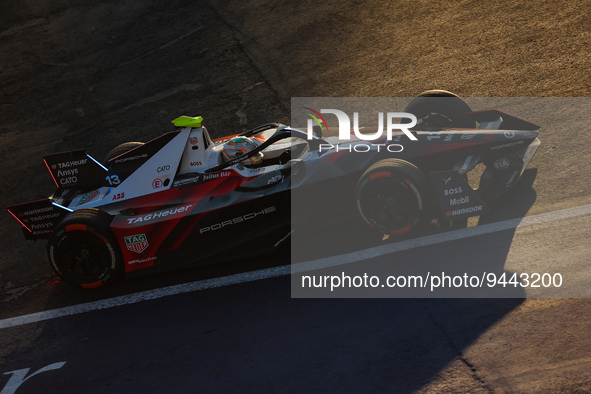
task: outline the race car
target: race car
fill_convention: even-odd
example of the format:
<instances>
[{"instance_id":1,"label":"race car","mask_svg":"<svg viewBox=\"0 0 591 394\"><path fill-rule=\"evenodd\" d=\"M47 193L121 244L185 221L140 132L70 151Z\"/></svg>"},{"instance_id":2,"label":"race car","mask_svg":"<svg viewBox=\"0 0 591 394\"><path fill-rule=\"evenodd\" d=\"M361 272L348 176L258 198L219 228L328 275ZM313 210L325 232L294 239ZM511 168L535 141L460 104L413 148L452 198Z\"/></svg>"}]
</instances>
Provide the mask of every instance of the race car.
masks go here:
<instances>
[{"instance_id":1,"label":"race car","mask_svg":"<svg viewBox=\"0 0 591 394\"><path fill-rule=\"evenodd\" d=\"M395 237L414 233L431 220L459 220L488 213L487 203L514 187L539 146L538 126L496 110L473 112L462 99L447 91L427 91L412 101L404 111L415 115L417 122L408 133L400 132L369 141L356 134L347 140L274 123L266 124L241 134L213 140L204 126L202 117L182 116L172 121L177 129L146 143L130 142L115 147L101 163L82 150L47 155L44 161L57 187L55 193L46 199L11 206L7 209L21 224L26 239L47 239L48 258L55 272L66 282L88 289L100 287L135 271L212 262L268 252L282 246L295 229L345 212L357 214L371 231ZM467 174L480 164L485 166L477 189L468 184ZM310 208L292 215L294 198L298 205Z\"/></svg>"}]
</instances>

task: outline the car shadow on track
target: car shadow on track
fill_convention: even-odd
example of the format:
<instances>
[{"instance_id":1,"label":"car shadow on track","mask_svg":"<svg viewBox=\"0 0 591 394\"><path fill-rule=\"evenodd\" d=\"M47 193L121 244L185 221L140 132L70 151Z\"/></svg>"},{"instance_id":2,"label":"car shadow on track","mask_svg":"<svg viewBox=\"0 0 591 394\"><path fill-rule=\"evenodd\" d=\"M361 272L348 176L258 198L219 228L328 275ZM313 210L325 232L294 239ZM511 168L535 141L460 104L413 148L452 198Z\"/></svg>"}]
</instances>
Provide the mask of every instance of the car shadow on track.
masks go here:
<instances>
[{"instance_id":1,"label":"car shadow on track","mask_svg":"<svg viewBox=\"0 0 591 394\"><path fill-rule=\"evenodd\" d=\"M373 382L379 389L397 392L412 392L431 384L443 376L448 380L452 375L462 390L487 390L486 383L479 371L477 361L467 356L467 350L490 329L524 301L526 293L519 284L501 286L500 291L471 292L464 288L457 291L428 294L408 292L397 293L398 299L336 299L293 300L318 309L313 317L305 316L317 326L325 325L323 340L333 343L338 353L345 347L363 373L352 370L346 372L365 380L366 386ZM448 276L459 275L463 272L494 274L495 282L505 273L505 280L510 280L514 273L505 269L505 263L515 235L515 228L402 251L393 254L370 258L361 261L292 275L292 296L294 286L303 287L302 275L332 276L347 275L353 277L368 274L405 276L445 271ZM518 187L491 205L491 213L479 220L478 226L524 217L536 200L536 193L532 186L538 171L534 169L525 172ZM324 288L307 288L296 293L298 297L388 297L389 288L365 293L362 288L328 291ZM337 339L330 338L325 334L330 331ZM345 367L334 366L343 373ZM414 296L426 298L420 299L406 299ZM485 288L491 282L485 280ZM446 231L438 229L440 235ZM333 238L332 234L323 240Z\"/></svg>"}]
</instances>

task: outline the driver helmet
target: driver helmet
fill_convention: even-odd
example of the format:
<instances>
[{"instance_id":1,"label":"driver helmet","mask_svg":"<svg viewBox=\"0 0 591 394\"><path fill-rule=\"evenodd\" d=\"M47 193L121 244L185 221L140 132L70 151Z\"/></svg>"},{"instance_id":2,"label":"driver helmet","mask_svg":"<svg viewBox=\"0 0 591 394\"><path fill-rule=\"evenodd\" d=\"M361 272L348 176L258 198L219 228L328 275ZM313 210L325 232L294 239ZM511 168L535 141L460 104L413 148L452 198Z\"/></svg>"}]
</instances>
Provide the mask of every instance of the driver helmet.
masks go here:
<instances>
[{"instance_id":1,"label":"driver helmet","mask_svg":"<svg viewBox=\"0 0 591 394\"><path fill-rule=\"evenodd\" d=\"M258 144L248 137L242 136L238 136L230 139L224 143L221 153L224 161L228 161L246 154L256 148ZM257 165L261 163L263 159L263 152L258 152L258 153L242 161L241 164L248 166Z\"/></svg>"}]
</instances>

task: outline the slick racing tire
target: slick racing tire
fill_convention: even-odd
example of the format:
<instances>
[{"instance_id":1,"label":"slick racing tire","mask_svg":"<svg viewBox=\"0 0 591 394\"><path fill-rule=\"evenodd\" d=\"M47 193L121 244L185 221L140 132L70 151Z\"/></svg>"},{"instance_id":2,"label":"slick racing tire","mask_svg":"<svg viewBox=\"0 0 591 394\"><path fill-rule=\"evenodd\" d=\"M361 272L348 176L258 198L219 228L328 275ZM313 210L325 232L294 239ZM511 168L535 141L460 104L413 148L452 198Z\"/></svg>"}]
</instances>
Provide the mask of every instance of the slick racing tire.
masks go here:
<instances>
[{"instance_id":1,"label":"slick racing tire","mask_svg":"<svg viewBox=\"0 0 591 394\"><path fill-rule=\"evenodd\" d=\"M449 128L476 128L476 123L465 113L473 112L467 103L453 93L439 90L433 90L424 92L410 102L404 111L413 114L417 117L417 125L412 129L424 131L438 131Z\"/></svg>"},{"instance_id":2,"label":"slick racing tire","mask_svg":"<svg viewBox=\"0 0 591 394\"><path fill-rule=\"evenodd\" d=\"M117 242L109 227L111 220L110 215L96 209L81 209L72 213L59 223L50 236L47 247L49 260L53 268L62 280L70 284L79 286L85 289L96 288L113 282L123 276L123 260Z\"/></svg>"},{"instance_id":3,"label":"slick racing tire","mask_svg":"<svg viewBox=\"0 0 591 394\"><path fill-rule=\"evenodd\" d=\"M398 236L415 232L425 223L429 215L429 187L425 175L415 166L407 161L396 159L386 159L378 162L368 168L358 181L356 189L356 195L358 211L363 219L368 225L384 234Z\"/></svg>"},{"instance_id":4,"label":"slick racing tire","mask_svg":"<svg viewBox=\"0 0 591 394\"><path fill-rule=\"evenodd\" d=\"M112 149L106 156L103 163L107 165L110 160L131 150L135 148L144 144L145 143L139 142L128 142L121 144Z\"/></svg>"}]
</instances>

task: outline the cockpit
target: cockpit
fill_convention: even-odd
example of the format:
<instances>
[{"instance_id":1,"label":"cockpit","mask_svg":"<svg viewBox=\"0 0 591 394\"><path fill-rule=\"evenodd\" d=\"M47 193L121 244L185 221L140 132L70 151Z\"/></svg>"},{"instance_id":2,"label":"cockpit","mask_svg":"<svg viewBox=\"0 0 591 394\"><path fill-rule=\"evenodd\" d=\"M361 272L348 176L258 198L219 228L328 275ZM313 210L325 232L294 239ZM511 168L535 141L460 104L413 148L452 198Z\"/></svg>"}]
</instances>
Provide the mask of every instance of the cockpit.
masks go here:
<instances>
[{"instance_id":1,"label":"cockpit","mask_svg":"<svg viewBox=\"0 0 591 394\"><path fill-rule=\"evenodd\" d=\"M227 137L213 141L205 127L192 128L184 150L177 175L182 175L196 172L201 173L218 171L231 165L244 163L248 167L260 167L278 165L284 165L292 159L302 156L308 149L308 143L300 136L291 136L290 129L285 126L276 124L267 124L239 135ZM223 149L231 139L239 139L241 138L247 139L255 145L242 157L243 161L222 153ZM260 161L245 162L245 157L255 155L261 157ZM253 149L258 151L252 155L248 154Z\"/></svg>"}]
</instances>

